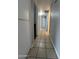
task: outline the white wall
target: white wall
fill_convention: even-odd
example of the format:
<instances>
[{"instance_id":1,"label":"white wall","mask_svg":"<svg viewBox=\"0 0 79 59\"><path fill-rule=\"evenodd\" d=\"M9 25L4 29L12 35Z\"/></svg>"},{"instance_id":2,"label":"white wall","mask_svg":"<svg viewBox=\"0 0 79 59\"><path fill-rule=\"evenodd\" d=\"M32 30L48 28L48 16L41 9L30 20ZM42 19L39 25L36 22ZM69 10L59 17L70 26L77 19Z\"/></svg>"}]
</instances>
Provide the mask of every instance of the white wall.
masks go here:
<instances>
[{"instance_id":1,"label":"white wall","mask_svg":"<svg viewBox=\"0 0 79 59\"><path fill-rule=\"evenodd\" d=\"M38 9L36 5L36 33L37 31L36 35L38 36L38 21L39 23L38 18Z\"/></svg>"},{"instance_id":2,"label":"white wall","mask_svg":"<svg viewBox=\"0 0 79 59\"><path fill-rule=\"evenodd\" d=\"M28 21L19 20L18 23L18 51L19 55L26 55L28 52L28 50L31 46L31 39L30 30L30 26Z\"/></svg>"},{"instance_id":3,"label":"white wall","mask_svg":"<svg viewBox=\"0 0 79 59\"><path fill-rule=\"evenodd\" d=\"M34 23L33 12L33 6L31 0L18 0L18 55L19 59L21 59L21 58L26 56L29 50L30 47L31 49L32 44L32 40L34 36L33 33L34 35L33 30L34 32L33 27Z\"/></svg>"},{"instance_id":4,"label":"white wall","mask_svg":"<svg viewBox=\"0 0 79 59\"><path fill-rule=\"evenodd\" d=\"M52 6L51 4L51 21L50 19L51 23L51 26L50 29L51 27L50 31L52 39L52 42L55 49L56 53L59 59L60 53L60 0L56 0L58 1L55 3L53 2Z\"/></svg>"},{"instance_id":5,"label":"white wall","mask_svg":"<svg viewBox=\"0 0 79 59\"><path fill-rule=\"evenodd\" d=\"M37 9L37 35L39 35L40 31L40 16L38 14L40 11L41 10Z\"/></svg>"}]
</instances>

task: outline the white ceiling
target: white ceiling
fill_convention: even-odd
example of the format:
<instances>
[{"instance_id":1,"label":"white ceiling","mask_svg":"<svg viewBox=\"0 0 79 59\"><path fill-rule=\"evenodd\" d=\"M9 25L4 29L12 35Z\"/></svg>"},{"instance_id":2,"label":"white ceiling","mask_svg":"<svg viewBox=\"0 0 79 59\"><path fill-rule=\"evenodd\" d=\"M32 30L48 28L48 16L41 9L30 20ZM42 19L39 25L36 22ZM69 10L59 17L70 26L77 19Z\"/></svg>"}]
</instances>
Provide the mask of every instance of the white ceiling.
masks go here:
<instances>
[{"instance_id":1,"label":"white ceiling","mask_svg":"<svg viewBox=\"0 0 79 59\"><path fill-rule=\"evenodd\" d=\"M53 0L34 0L35 3L38 8L42 10L48 10L52 1Z\"/></svg>"}]
</instances>

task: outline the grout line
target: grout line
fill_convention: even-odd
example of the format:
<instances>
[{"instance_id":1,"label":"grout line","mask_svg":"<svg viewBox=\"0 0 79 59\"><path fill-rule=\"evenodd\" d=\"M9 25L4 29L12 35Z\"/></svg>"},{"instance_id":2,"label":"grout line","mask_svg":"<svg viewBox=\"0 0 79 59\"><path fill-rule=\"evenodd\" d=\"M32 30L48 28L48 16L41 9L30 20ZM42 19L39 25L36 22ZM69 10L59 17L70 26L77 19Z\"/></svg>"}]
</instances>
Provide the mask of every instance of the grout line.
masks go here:
<instances>
[{"instance_id":1,"label":"grout line","mask_svg":"<svg viewBox=\"0 0 79 59\"><path fill-rule=\"evenodd\" d=\"M39 46L38 49L36 56L36 59L37 59L38 52L39 50ZM39 43L40 45L40 41L38 41Z\"/></svg>"},{"instance_id":2,"label":"grout line","mask_svg":"<svg viewBox=\"0 0 79 59\"><path fill-rule=\"evenodd\" d=\"M38 56L39 47L35 57L37 59L37 54Z\"/></svg>"},{"instance_id":3,"label":"grout line","mask_svg":"<svg viewBox=\"0 0 79 59\"><path fill-rule=\"evenodd\" d=\"M37 57L39 50L39 46L38 49L36 56L36 59L37 59ZM40 40L39 43L40 45Z\"/></svg>"},{"instance_id":4,"label":"grout line","mask_svg":"<svg viewBox=\"0 0 79 59\"><path fill-rule=\"evenodd\" d=\"M47 59L47 49L46 49L46 42L45 41L46 59ZM46 40L45 40L46 41Z\"/></svg>"},{"instance_id":5,"label":"grout line","mask_svg":"<svg viewBox=\"0 0 79 59\"><path fill-rule=\"evenodd\" d=\"M46 45L45 46L44 48L39 46L37 47L32 47L34 48L38 48L35 58L37 59L38 58L47 58L45 59L49 58L47 56L47 49L54 49L52 48L47 48L46 44L50 43L52 45L51 40L50 42L50 38L47 39L49 40L48 43L45 39L45 42L40 41L43 39L41 38L39 38L39 41L37 41L36 42L40 42L39 43L40 45L41 42ZM45 57L37 57L39 50L40 49L45 49ZM38 38L36 39L36 40L38 40ZM34 40L34 44L35 42ZM53 47L54 46L52 46L52 47Z\"/></svg>"}]
</instances>

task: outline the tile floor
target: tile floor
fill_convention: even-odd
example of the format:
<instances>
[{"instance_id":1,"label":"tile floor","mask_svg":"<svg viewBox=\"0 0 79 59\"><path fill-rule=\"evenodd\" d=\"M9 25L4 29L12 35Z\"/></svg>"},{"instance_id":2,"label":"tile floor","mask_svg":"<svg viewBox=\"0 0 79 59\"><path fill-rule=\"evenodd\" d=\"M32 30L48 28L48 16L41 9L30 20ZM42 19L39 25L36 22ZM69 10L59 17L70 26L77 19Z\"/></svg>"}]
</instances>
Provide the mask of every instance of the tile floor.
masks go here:
<instances>
[{"instance_id":1,"label":"tile floor","mask_svg":"<svg viewBox=\"0 0 79 59\"><path fill-rule=\"evenodd\" d=\"M49 38L47 37L43 37L39 36L38 38L37 36L37 39L33 41L33 45L31 49L30 48L29 52L27 56L27 59L57 59L57 57L53 47L51 43Z\"/></svg>"}]
</instances>

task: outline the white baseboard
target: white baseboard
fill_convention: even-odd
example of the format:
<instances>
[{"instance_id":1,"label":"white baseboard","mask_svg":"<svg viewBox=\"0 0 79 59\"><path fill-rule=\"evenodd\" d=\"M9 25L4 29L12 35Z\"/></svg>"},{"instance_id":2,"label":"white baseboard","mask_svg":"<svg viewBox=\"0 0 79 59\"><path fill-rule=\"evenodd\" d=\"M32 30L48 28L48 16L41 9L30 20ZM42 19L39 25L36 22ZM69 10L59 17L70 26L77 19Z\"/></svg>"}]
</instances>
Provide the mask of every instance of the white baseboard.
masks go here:
<instances>
[{"instance_id":1,"label":"white baseboard","mask_svg":"<svg viewBox=\"0 0 79 59\"><path fill-rule=\"evenodd\" d=\"M53 43L52 43L55 50L56 54L58 58L59 59L60 59L60 57Z\"/></svg>"},{"instance_id":2,"label":"white baseboard","mask_svg":"<svg viewBox=\"0 0 79 59\"><path fill-rule=\"evenodd\" d=\"M60 57L54 45L52 39L51 42L53 46L55 51L58 58L59 59L60 59ZM50 38L51 40L51 37Z\"/></svg>"},{"instance_id":3,"label":"white baseboard","mask_svg":"<svg viewBox=\"0 0 79 59\"><path fill-rule=\"evenodd\" d=\"M18 58L27 57L27 55L18 55Z\"/></svg>"},{"instance_id":4,"label":"white baseboard","mask_svg":"<svg viewBox=\"0 0 79 59\"><path fill-rule=\"evenodd\" d=\"M18 58L27 57L27 54L20 54L19 53ZM31 48L28 48L28 53L30 49Z\"/></svg>"}]
</instances>

